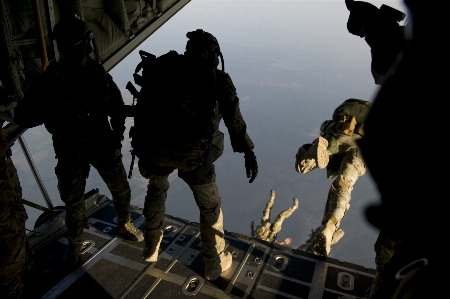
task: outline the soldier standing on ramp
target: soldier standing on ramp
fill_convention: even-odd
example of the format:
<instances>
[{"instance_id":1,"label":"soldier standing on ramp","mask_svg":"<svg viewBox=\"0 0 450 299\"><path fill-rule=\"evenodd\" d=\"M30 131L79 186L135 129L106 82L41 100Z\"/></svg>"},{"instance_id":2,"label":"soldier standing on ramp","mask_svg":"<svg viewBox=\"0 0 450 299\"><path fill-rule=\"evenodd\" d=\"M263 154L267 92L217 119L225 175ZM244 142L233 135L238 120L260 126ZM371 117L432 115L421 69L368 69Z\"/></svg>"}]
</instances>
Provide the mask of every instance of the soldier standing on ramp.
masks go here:
<instances>
[{"instance_id":1,"label":"soldier standing on ramp","mask_svg":"<svg viewBox=\"0 0 450 299\"><path fill-rule=\"evenodd\" d=\"M275 191L271 189L271 195L270 199L267 203L262 216L260 225L256 226L256 230L254 227L256 225L256 221L251 222L251 237L266 241L271 243L274 242L280 245L287 245L292 242L292 238L287 238L282 241L276 241L277 234L281 231L283 221L291 215L298 207L298 199L294 197L293 202L294 202L293 206L283 211L278 215L273 223L270 222L270 215L271 211L276 195Z\"/></svg>"},{"instance_id":2,"label":"soldier standing on ramp","mask_svg":"<svg viewBox=\"0 0 450 299\"><path fill-rule=\"evenodd\" d=\"M246 173L250 184L256 178L258 170L256 158L253 152L254 145L247 133L246 124L241 114L236 90L229 75L222 70L218 70L219 58L223 59L217 39L209 33L199 29L186 34L188 40L184 56L172 50L158 57L145 52L141 80L135 81L141 87L135 108L134 123L132 130L132 141L133 153L140 159L138 164L141 175L149 180L143 214L145 218L145 246L142 255L146 262L157 262L160 244L163 236L162 228L165 214L165 203L169 186L168 176L178 168L178 176L188 184L193 193L195 201L200 211L201 250L205 264L205 279L212 281L218 279L222 272L226 271L232 264L232 256L225 248L221 199L216 182L216 176L213 162L220 153L214 154L212 143L215 128L212 119L216 116L215 109L217 105L229 133L232 147L234 152L244 153Z\"/></svg>"},{"instance_id":3,"label":"soldier standing on ramp","mask_svg":"<svg viewBox=\"0 0 450 299\"><path fill-rule=\"evenodd\" d=\"M310 236L306 242L297 249L308 251L317 255L326 256L330 253L331 245L335 244L343 237L344 233L339 227L341 222L350 206L351 192L358 178L365 174L366 166L362 158L360 150L355 142L364 136L364 123L372 105L369 101L354 99L348 99L335 109L332 120L325 120L320 127L320 136L310 144L305 144L300 147L296 155L295 168L297 172L305 174L317 168L322 169L327 167L327 175L329 179L335 178L330 188L321 225Z\"/></svg>"},{"instance_id":4,"label":"soldier standing on ramp","mask_svg":"<svg viewBox=\"0 0 450 299\"><path fill-rule=\"evenodd\" d=\"M15 109L14 123L24 127L33 127L43 124L52 136L54 149L58 161L55 171L58 181L58 187L61 199L65 203L66 213L65 223L68 230L68 248L63 258L69 267L75 265L83 245L81 238L84 228L89 228L85 213L85 187L91 165L95 167L107 186L111 193L118 220L117 233L134 241L143 241L143 233L135 227L130 215L130 206L131 192L122 160L121 150L126 118L120 112L124 104L120 91L112 78L99 63L90 58L89 54L93 51L93 34L76 14L61 19L55 26L53 33L57 42L58 50L63 56L60 62L52 61L44 72L40 74L30 92L20 101Z\"/></svg>"}]
</instances>

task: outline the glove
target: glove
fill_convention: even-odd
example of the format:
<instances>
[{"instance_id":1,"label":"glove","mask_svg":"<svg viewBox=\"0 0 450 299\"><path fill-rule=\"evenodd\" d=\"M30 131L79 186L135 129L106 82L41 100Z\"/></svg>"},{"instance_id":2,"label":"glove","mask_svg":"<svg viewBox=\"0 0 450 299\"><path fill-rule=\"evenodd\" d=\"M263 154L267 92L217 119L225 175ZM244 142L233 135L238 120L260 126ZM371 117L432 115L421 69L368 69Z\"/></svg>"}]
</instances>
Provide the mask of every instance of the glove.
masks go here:
<instances>
[{"instance_id":1,"label":"glove","mask_svg":"<svg viewBox=\"0 0 450 299\"><path fill-rule=\"evenodd\" d=\"M252 183L256 177L258 172L258 166L257 162L256 157L253 152L254 151L249 150L248 152L247 150L244 156L245 160L245 166L246 170L247 178L250 178L249 183Z\"/></svg>"},{"instance_id":2,"label":"glove","mask_svg":"<svg viewBox=\"0 0 450 299\"><path fill-rule=\"evenodd\" d=\"M313 144L304 144L299 148L297 153L295 157L295 170L300 173L304 173L303 174L310 171L314 166L315 165L313 165L307 169L310 169L307 171L305 171L305 165L301 165L301 162L305 159L306 155L306 153L308 150L312 145Z\"/></svg>"}]
</instances>

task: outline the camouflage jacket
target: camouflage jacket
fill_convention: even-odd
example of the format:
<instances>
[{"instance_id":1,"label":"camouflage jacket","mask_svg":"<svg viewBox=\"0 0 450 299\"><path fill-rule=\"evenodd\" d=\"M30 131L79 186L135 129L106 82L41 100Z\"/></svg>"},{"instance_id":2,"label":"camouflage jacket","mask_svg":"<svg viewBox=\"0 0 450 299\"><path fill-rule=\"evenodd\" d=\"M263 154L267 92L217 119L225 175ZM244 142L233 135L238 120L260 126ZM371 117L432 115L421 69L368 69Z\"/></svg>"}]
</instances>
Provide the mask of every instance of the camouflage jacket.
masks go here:
<instances>
[{"instance_id":1,"label":"camouflage jacket","mask_svg":"<svg viewBox=\"0 0 450 299\"><path fill-rule=\"evenodd\" d=\"M38 77L25 97L20 101L15 109L14 122L23 127L33 127L43 124L54 138L65 143L75 143L106 138L117 144L122 140L125 127L125 117L119 113L124 104L120 91L110 75L105 71L101 65L92 59L88 59L85 71L80 71L63 62L53 62Z\"/></svg>"}]
</instances>

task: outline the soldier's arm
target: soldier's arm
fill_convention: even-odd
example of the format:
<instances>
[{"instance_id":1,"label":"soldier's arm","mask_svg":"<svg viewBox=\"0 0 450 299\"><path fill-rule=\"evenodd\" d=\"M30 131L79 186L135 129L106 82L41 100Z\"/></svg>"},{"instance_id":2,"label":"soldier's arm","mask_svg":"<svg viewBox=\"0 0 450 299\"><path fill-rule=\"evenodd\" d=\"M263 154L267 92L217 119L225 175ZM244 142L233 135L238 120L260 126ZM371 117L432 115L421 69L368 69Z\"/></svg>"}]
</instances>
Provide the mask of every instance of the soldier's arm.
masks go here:
<instances>
[{"instance_id":1,"label":"soldier's arm","mask_svg":"<svg viewBox=\"0 0 450 299\"><path fill-rule=\"evenodd\" d=\"M14 109L14 115L13 117L14 123L22 127L29 128L42 125L53 109L51 101L49 101L49 93L51 93L51 79L48 73L45 72L40 74L32 85L29 92L22 99L17 102L17 106Z\"/></svg>"},{"instance_id":2,"label":"soldier's arm","mask_svg":"<svg viewBox=\"0 0 450 299\"><path fill-rule=\"evenodd\" d=\"M218 97L219 110L223 117L224 122L229 132L232 147L234 152L245 152L252 151L254 145L247 133L247 127L240 110L239 105L239 99L236 92L236 89L229 75L225 72L219 71L217 75Z\"/></svg>"},{"instance_id":3,"label":"soldier's arm","mask_svg":"<svg viewBox=\"0 0 450 299\"><path fill-rule=\"evenodd\" d=\"M3 133L2 128L0 125L0 159L3 158L10 147L10 143L7 140Z\"/></svg>"},{"instance_id":4,"label":"soldier's arm","mask_svg":"<svg viewBox=\"0 0 450 299\"><path fill-rule=\"evenodd\" d=\"M122 141L125 129L125 123L126 115L124 111L125 104L120 91L110 75L108 74L108 89L109 96L107 100L108 110L108 114L110 117L110 122L114 135L118 142Z\"/></svg>"}]
</instances>

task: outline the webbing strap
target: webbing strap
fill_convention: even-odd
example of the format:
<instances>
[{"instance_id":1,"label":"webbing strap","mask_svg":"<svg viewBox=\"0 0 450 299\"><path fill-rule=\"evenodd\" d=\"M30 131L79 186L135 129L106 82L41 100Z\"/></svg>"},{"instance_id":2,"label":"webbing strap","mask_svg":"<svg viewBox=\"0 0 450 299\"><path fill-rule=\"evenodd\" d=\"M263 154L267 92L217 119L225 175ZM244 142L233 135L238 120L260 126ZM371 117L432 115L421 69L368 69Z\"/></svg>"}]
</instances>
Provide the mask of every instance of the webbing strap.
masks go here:
<instances>
[{"instance_id":1,"label":"webbing strap","mask_svg":"<svg viewBox=\"0 0 450 299\"><path fill-rule=\"evenodd\" d=\"M130 150L131 155L132 153L132 158L129 170L128 178L131 179L132 175L132 171L134 167L135 156L135 152L134 154L133 150Z\"/></svg>"}]
</instances>

